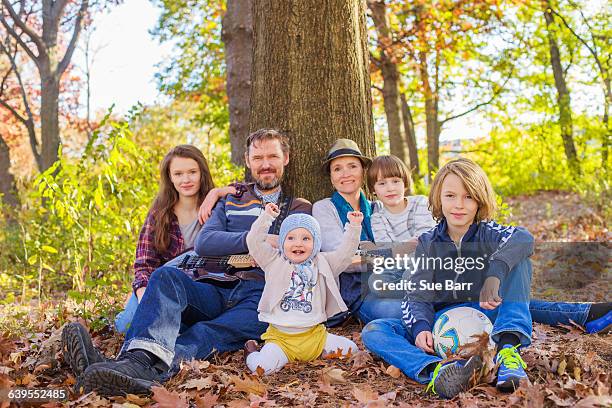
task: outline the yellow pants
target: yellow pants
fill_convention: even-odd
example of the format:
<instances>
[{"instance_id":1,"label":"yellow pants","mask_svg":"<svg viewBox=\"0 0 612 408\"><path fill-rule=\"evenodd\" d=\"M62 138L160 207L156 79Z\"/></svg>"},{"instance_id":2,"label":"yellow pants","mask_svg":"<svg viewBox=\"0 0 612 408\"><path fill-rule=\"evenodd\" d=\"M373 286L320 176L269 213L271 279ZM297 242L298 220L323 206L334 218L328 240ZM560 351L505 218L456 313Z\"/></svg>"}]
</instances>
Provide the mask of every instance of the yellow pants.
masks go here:
<instances>
[{"instance_id":1,"label":"yellow pants","mask_svg":"<svg viewBox=\"0 0 612 408\"><path fill-rule=\"evenodd\" d=\"M304 332L298 333L287 333L277 329L273 325L269 325L267 331L260 337L267 343L275 343L283 350L289 361L312 361L316 359L322 354L327 338L327 331L324 325L320 324Z\"/></svg>"}]
</instances>

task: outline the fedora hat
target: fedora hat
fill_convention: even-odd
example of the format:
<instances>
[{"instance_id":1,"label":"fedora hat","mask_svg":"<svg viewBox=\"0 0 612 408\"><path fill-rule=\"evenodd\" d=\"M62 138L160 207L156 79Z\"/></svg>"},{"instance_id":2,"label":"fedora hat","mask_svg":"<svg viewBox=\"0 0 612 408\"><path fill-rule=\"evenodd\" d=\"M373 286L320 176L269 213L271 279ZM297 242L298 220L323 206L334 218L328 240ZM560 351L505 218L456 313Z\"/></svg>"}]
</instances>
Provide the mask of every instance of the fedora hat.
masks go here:
<instances>
[{"instance_id":1,"label":"fedora hat","mask_svg":"<svg viewBox=\"0 0 612 408\"><path fill-rule=\"evenodd\" d=\"M325 170L329 172L329 165L331 161L337 158L342 157L348 157L346 156L357 157L362 163L364 168L370 165L371 159L363 155L356 142L352 140L348 139L337 139L332 146L328 152L322 164L322 166Z\"/></svg>"}]
</instances>

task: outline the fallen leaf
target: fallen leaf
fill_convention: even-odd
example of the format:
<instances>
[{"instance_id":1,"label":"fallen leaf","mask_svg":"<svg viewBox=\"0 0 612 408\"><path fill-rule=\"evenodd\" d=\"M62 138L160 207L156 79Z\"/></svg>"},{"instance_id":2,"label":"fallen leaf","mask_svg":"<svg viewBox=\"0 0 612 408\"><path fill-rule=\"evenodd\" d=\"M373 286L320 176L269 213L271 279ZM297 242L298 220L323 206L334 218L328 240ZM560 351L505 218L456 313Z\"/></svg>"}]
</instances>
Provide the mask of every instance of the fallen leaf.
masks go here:
<instances>
[{"instance_id":1,"label":"fallen leaf","mask_svg":"<svg viewBox=\"0 0 612 408\"><path fill-rule=\"evenodd\" d=\"M567 362L564 358L559 364L557 371L558 376L559 375L563 375L567 366Z\"/></svg>"},{"instance_id":2,"label":"fallen leaf","mask_svg":"<svg viewBox=\"0 0 612 408\"><path fill-rule=\"evenodd\" d=\"M153 395L152 399L157 402L156 408L188 408L188 403L186 399L174 391L170 391L166 390L166 388L158 386L154 386L150 389L153 391Z\"/></svg>"},{"instance_id":3,"label":"fallen leaf","mask_svg":"<svg viewBox=\"0 0 612 408\"><path fill-rule=\"evenodd\" d=\"M149 403L151 399L144 397L143 397L133 394L129 394L126 396L126 400L135 404L139 406L143 406Z\"/></svg>"},{"instance_id":4,"label":"fallen leaf","mask_svg":"<svg viewBox=\"0 0 612 408\"><path fill-rule=\"evenodd\" d=\"M47 364L40 364L42 365L38 365L33 371L33 374L37 374L42 372L46 370L51 368L51 365Z\"/></svg>"},{"instance_id":5,"label":"fallen leaf","mask_svg":"<svg viewBox=\"0 0 612 408\"><path fill-rule=\"evenodd\" d=\"M262 367L258 366L257 366L256 370L256 374L260 377L263 377L265 375L265 371Z\"/></svg>"},{"instance_id":6,"label":"fallen leaf","mask_svg":"<svg viewBox=\"0 0 612 408\"><path fill-rule=\"evenodd\" d=\"M341 369L332 367L328 367L320 370L320 376L323 383L327 383L331 384L336 383L344 383L347 381L344 377L344 371Z\"/></svg>"},{"instance_id":7,"label":"fallen leaf","mask_svg":"<svg viewBox=\"0 0 612 408\"><path fill-rule=\"evenodd\" d=\"M210 392L205 393L202 397L198 396L195 397L195 403L198 408L211 408L215 406L220 395L214 394Z\"/></svg>"},{"instance_id":8,"label":"fallen leaf","mask_svg":"<svg viewBox=\"0 0 612 408\"><path fill-rule=\"evenodd\" d=\"M379 395L375 392L368 388L364 389L359 388L355 386L352 391L353 395L357 401L363 404L367 404L373 401L378 400Z\"/></svg>"},{"instance_id":9,"label":"fallen leaf","mask_svg":"<svg viewBox=\"0 0 612 408\"><path fill-rule=\"evenodd\" d=\"M250 408L259 408L260 406L267 407L271 407L276 406L276 402L273 400L269 400L267 397L267 393L262 396L259 396L254 394L250 394L249 396L250 404Z\"/></svg>"},{"instance_id":10,"label":"fallen leaf","mask_svg":"<svg viewBox=\"0 0 612 408\"><path fill-rule=\"evenodd\" d=\"M599 396L591 395L579 401L574 407L581 408L589 408L606 407L610 407L612 404L612 397L608 395L603 395Z\"/></svg>"},{"instance_id":11,"label":"fallen leaf","mask_svg":"<svg viewBox=\"0 0 612 408\"><path fill-rule=\"evenodd\" d=\"M365 367L369 364L373 362L373 359L370 353L366 352L368 351L358 350L353 356L351 360L353 364L352 366L352 370L354 371Z\"/></svg>"},{"instance_id":12,"label":"fallen leaf","mask_svg":"<svg viewBox=\"0 0 612 408\"><path fill-rule=\"evenodd\" d=\"M204 388L211 388L212 386L212 376L208 376L210 377L202 378L203 377L197 378L193 378L182 384L178 387L185 389L196 389L199 391Z\"/></svg>"},{"instance_id":13,"label":"fallen leaf","mask_svg":"<svg viewBox=\"0 0 612 408\"><path fill-rule=\"evenodd\" d=\"M322 380L324 379L322 377L321 379L318 383L319 387L319 391L322 392L326 393L330 395L335 395L335 390L331 384L326 380Z\"/></svg>"},{"instance_id":14,"label":"fallen leaf","mask_svg":"<svg viewBox=\"0 0 612 408\"><path fill-rule=\"evenodd\" d=\"M252 393L260 396L264 395L267 389L266 385L257 380L255 377L250 377L247 373L244 380L234 375L230 375L230 379L233 384L236 391L243 392L248 393L246 394Z\"/></svg>"},{"instance_id":15,"label":"fallen leaf","mask_svg":"<svg viewBox=\"0 0 612 408\"><path fill-rule=\"evenodd\" d=\"M399 378L401 375L402 374L400 369L392 365L391 365L387 368L386 373L393 378Z\"/></svg>"}]
</instances>

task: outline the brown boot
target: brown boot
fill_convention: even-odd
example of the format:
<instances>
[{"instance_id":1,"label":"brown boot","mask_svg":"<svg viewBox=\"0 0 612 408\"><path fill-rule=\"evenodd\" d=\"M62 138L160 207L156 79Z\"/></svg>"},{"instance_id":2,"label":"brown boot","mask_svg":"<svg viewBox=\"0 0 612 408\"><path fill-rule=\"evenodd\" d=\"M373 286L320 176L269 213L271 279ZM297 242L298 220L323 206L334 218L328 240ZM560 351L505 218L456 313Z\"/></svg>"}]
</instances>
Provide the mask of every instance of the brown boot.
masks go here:
<instances>
[{"instance_id":1,"label":"brown boot","mask_svg":"<svg viewBox=\"0 0 612 408\"><path fill-rule=\"evenodd\" d=\"M244 345L243 350L245 362L246 364L246 359L251 352L259 351L259 345L256 340L248 340Z\"/></svg>"}]
</instances>

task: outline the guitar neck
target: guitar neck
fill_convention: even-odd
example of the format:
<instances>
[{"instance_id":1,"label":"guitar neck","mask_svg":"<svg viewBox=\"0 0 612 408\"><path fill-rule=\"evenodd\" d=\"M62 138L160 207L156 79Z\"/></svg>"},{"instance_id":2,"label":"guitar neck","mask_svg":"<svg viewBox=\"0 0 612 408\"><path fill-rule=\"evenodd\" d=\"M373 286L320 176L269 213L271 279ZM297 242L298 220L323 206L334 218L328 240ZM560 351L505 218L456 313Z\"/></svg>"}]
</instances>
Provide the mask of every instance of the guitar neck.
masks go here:
<instances>
[{"instance_id":1,"label":"guitar neck","mask_svg":"<svg viewBox=\"0 0 612 408\"><path fill-rule=\"evenodd\" d=\"M197 269L211 267L211 266L224 269L228 267L241 268L246 268L252 266L252 257L247 254L242 254L238 255L232 255L228 256L214 257L191 255L185 257L178 267L181 269Z\"/></svg>"}]
</instances>

